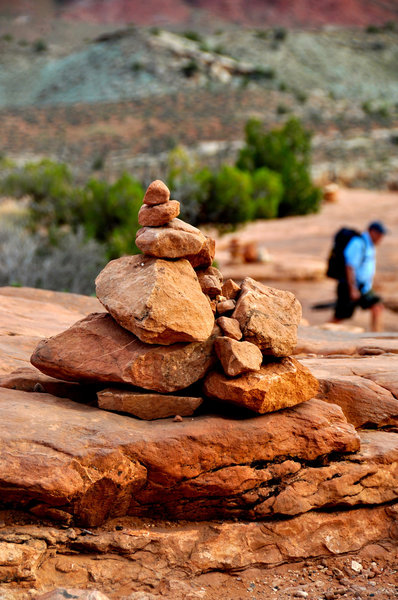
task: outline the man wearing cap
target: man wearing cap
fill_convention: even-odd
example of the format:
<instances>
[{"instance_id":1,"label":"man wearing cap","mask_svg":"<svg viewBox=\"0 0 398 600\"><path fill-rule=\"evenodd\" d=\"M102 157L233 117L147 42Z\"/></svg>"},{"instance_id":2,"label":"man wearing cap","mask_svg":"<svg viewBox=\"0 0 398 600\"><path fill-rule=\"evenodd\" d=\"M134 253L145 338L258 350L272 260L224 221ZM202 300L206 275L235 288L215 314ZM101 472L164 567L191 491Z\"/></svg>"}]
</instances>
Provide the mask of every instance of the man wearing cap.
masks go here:
<instances>
[{"instance_id":1,"label":"man wearing cap","mask_svg":"<svg viewBox=\"0 0 398 600\"><path fill-rule=\"evenodd\" d=\"M345 279L339 282L337 290L337 300L333 322L337 323L352 316L358 306L371 311L371 331L380 331L382 327L382 319L383 305L380 297L373 292L372 285L376 267L376 250L375 246L379 244L387 231L383 223L376 221L369 224L368 229L360 235L354 236L349 242L344 250L345 266Z\"/></svg>"}]
</instances>

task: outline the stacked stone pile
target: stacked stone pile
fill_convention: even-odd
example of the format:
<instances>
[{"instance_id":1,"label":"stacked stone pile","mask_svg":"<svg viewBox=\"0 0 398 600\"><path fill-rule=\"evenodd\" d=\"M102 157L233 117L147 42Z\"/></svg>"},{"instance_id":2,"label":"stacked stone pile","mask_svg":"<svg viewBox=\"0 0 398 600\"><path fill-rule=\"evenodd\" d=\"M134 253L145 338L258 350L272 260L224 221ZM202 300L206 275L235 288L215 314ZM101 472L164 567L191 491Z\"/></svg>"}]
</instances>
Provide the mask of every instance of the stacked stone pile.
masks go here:
<instances>
[{"instance_id":1,"label":"stacked stone pile","mask_svg":"<svg viewBox=\"0 0 398 600\"><path fill-rule=\"evenodd\" d=\"M215 252L215 242L196 228L178 219L180 203L171 199L169 189L160 181L155 181L148 187L139 215L141 229L137 232L136 243L143 255L127 256L110 262L96 278L97 297L108 312L91 314L61 334L40 342L31 359L32 364L48 375L70 381L95 382L107 388L98 393L98 404L102 408L130 413L144 419L193 414L203 399L185 389L199 382L205 397L249 408L258 413L265 413L298 404L315 396L318 389L318 383L308 370L290 356L297 342L297 329L301 316L301 306L292 293L269 288L247 277L241 286L231 280L224 282L221 273L212 264Z\"/></svg>"}]
</instances>

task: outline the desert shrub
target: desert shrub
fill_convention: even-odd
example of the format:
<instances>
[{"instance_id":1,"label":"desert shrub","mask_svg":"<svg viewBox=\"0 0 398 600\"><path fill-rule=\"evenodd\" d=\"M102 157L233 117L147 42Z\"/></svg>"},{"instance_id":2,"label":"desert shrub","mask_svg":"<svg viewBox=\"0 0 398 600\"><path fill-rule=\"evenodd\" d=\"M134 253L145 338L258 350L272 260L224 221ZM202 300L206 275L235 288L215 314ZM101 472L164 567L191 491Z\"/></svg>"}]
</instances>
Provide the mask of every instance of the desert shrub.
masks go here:
<instances>
[{"instance_id":1,"label":"desert shrub","mask_svg":"<svg viewBox=\"0 0 398 600\"><path fill-rule=\"evenodd\" d=\"M89 180L83 188L75 187L71 173L65 165L45 160L38 163L28 163L23 168L14 170L5 176L0 183L0 192L18 198L30 196L29 211L29 227L32 232L45 231L52 243L57 243L65 230L76 233L81 226L87 239L94 239L106 246L109 258L113 258L122 254L136 252L135 235L138 225L138 212L145 192L138 181L126 174L122 176L113 184L95 179Z\"/></svg>"},{"instance_id":2,"label":"desert shrub","mask_svg":"<svg viewBox=\"0 0 398 600\"><path fill-rule=\"evenodd\" d=\"M49 244L48 239L39 234L31 234L24 227L1 223L0 228L0 251L2 258L0 265L0 285L19 285L85 294L92 294L94 290L94 281L96 276L106 263L105 248L93 240L86 242L83 230L73 233L65 233L56 246Z\"/></svg>"},{"instance_id":3,"label":"desert shrub","mask_svg":"<svg viewBox=\"0 0 398 600\"><path fill-rule=\"evenodd\" d=\"M199 70L199 66L196 60L192 59L184 65L182 66L181 71L184 75L185 77L190 78L194 76Z\"/></svg>"},{"instance_id":4,"label":"desert shrub","mask_svg":"<svg viewBox=\"0 0 398 600\"><path fill-rule=\"evenodd\" d=\"M33 48L35 52L39 53L47 51L48 47L46 42L42 38L38 39L33 43Z\"/></svg>"},{"instance_id":5,"label":"desert shrub","mask_svg":"<svg viewBox=\"0 0 398 600\"><path fill-rule=\"evenodd\" d=\"M219 171L214 174L209 183L209 195L202 207L202 219L207 222L211 222L220 225L229 225L234 226L250 220L254 217L254 203L252 197L252 183L250 174L232 166L223 165Z\"/></svg>"},{"instance_id":6,"label":"desert shrub","mask_svg":"<svg viewBox=\"0 0 398 600\"><path fill-rule=\"evenodd\" d=\"M254 218L265 219L274 218L278 216L278 211L284 190L281 177L279 174L264 167L254 171L252 175L252 195L254 203Z\"/></svg>"},{"instance_id":7,"label":"desert shrub","mask_svg":"<svg viewBox=\"0 0 398 600\"><path fill-rule=\"evenodd\" d=\"M287 37L287 33L288 33L286 29L282 27L278 27L274 29L273 34L274 40L280 41L284 41Z\"/></svg>"},{"instance_id":8,"label":"desert shrub","mask_svg":"<svg viewBox=\"0 0 398 600\"><path fill-rule=\"evenodd\" d=\"M188 30L182 33L183 36L188 39L199 43L203 42L203 38L201 34L195 31L191 30Z\"/></svg>"},{"instance_id":9,"label":"desert shrub","mask_svg":"<svg viewBox=\"0 0 398 600\"><path fill-rule=\"evenodd\" d=\"M275 78L275 70L270 67L266 67L258 66L250 73L250 79L257 81L266 80L270 80Z\"/></svg>"},{"instance_id":10,"label":"desert shrub","mask_svg":"<svg viewBox=\"0 0 398 600\"><path fill-rule=\"evenodd\" d=\"M249 172L265 167L280 174L283 187L283 195L279 207L278 216L305 214L318 210L321 199L321 191L312 184L310 173L311 135L296 118L291 117L282 128L264 132L261 122L255 119L250 119L246 125L246 145L242 148L237 163L237 167Z\"/></svg>"},{"instance_id":11,"label":"desert shrub","mask_svg":"<svg viewBox=\"0 0 398 600\"><path fill-rule=\"evenodd\" d=\"M84 228L87 236L105 244L108 250L108 258L114 258L123 254L132 254L138 252L135 243L135 235L138 228L138 213L144 194L144 190L139 182L127 174L123 174L114 184L110 185L104 181L92 179L88 182L82 191L82 197L80 205L80 221Z\"/></svg>"},{"instance_id":12,"label":"desert shrub","mask_svg":"<svg viewBox=\"0 0 398 600\"><path fill-rule=\"evenodd\" d=\"M205 220L204 209L206 201L209 196L212 177L211 171L207 168L202 168L182 146L177 146L168 154L167 179L167 185L172 191L173 197L181 203L181 210L180 217L193 225L198 225Z\"/></svg>"},{"instance_id":13,"label":"desert shrub","mask_svg":"<svg viewBox=\"0 0 398 600\"><path fill-rule=\"evenodd\" d=\"M66 194L70 191L72 183L72 177L70 172L66 165L60 163L56 163L47 159L34 163L28 163L19 169L15 169L1 181L1 192L20 198L27 195L34 197L38 201L49 199L53 199Z\"/></svg>"}]
</instances>

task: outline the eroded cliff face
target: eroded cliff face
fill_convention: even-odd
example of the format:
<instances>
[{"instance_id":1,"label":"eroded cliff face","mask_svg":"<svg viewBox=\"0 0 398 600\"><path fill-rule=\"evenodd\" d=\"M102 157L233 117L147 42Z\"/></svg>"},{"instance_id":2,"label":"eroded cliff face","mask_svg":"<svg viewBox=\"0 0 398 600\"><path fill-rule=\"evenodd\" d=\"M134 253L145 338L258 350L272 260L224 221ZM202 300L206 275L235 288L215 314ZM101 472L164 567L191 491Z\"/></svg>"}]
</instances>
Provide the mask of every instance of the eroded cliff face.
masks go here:
<instances>
[{"instance_id":1,"label":"eroded cliff face","mask_svg":"<svg viewBox=\"0 0 398 600\"><path fill-rule=\"evenodd\" d=\"M19 0L11 6L9 2L0 2L0 12L8 14L28 13L33 10L44 15L52 14L76 21L84 21L98 23L134 23L142 25L188 24L197 10L207 14L209 20L215 17L221 21L256 26L269 26L274 25L311 27L332 24L347 26L361 26L378 23L382 24L397 17L396 3L392 0L381 3L374 0L337 0L333 2L321 3L311 0L175 0L168 1L151 0L132 3L130 0L113 0L109 2L102 0L69 0L62 2L51 0L40 0L33 3Z\"/></svg>"}]
</instances>

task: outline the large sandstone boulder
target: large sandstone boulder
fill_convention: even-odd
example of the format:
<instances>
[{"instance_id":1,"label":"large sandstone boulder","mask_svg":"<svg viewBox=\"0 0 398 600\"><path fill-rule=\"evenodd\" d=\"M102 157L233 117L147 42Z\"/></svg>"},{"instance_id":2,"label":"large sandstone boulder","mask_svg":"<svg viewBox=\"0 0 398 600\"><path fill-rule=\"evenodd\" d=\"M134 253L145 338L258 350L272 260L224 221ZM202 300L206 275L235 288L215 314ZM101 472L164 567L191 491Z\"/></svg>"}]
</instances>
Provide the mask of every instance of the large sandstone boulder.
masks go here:
<instances>
[{"instance_id":1,"label":"large sandstone boulder","mask_svg":"<svg viewBox=\"0 0 398 600\"><path fill-rule=\"evenodd\" d=\"M320 486L323 467L316 467L316 459L322 457L322 465L330 464L333 456L343 459L341 453L354 452L359 449L359 438L352 425L347 424L340 409L333 405L314 400L286 410L254 418L228 419L223 416L205 415L176 422L172 419L141 421L45 394L28 393L0 388L0 494L2 503L33 508L39 504L42 514L46 506L61 511L52 513L54 519L71 513L82 524L95 525L110 517L128 514L184 518L199 520L218 515L256 518L256 506L283 491L288 483L299 480L299 469L314 468ZM391 470L391 459L395 457L392 445L384 455L379 443L378 467L380 474ZM351 485L345 488L342 475L340 494L331 487L329 493L322 496L326 506L330 497L336 504L351 491ZM394 481L390 476L387 490L381 485L377 502L390 499ZM360 480L356 485L363 489L367 482ZM357 464L353 457L353 473Z\"/></svg>"},{"instance_id":2,"label":"large sandstone boulder","mask_svg":"<svg viewBox=\"0 0 398 600\"><path fill-rule=\"evenodd\" d=\"M297 342L297 330L301 317L301 305L292 293L268 287L247 277L243 282L240 294L232 317L238 320L245 340L249 341L259 346L263 353L280 357L292 354Z\"/></svg>"},{"instance_id":3,"label":"large sandstone boulder","mask_svg":"<svg viewBox=\"0 0 398 600\"><path fill-rule=\"evenodd\" d=\"M180 343L169 346L148 345L142 342L134 335L118 325L108 313L97 313L88 316L60 334L40 342L31 358L32 364L45 374L70 381L127 383L139 387L160 392L171 392L185 388L203 377L215 361L213 349L214 338L219 334L219 328L215 327L213 334L205 342Z\"/></svg>"},{"instance_id":4,"label":"large sandstone boulder","mask_svg":"<svg viewBox=\"0 0 398 600\"><path fill-rule=\"evenodd\" d=\"M136 335L140 340L147 343L168 345L179 342L205 341L210 335L214 325L214 317L208 301L202 291L195 272L189 262L185 260L169 261L137 255L123 257L112 261L101 271L96 280L96 289L97 297L119 324Z\"/></svg>"},{"instance_id":5,"label":"large sandstone boulder","mask_svg":"<svg viewBox=\"0 0 398 600\"><path fill-rule=\"evenodd\" d=\"M204 391L207 396L229 402L244 407L261 414L279 410L283 408L290 407L315 397L318 391L319 385L316 379L307 368L302 366L298 361L292 358L284 358L263 364L259 371L247 373L232 379L219 372L209 373L204 383Z\"/></svg>"},{"instance_id":6,"label":"large sandstone boulder","mask_svg":"<svg viewBox=\"0 0 398 600\"><path fill-rule=\"evenodd\" d=\"M171 259L187 257L193 255L199 254L205 244L206 240L205 236L196 228L177 218L162 227L143 227L137 231L136 242L137 247L146 255L161 258L169 258Z\"/></svg>"}]
</instances>

